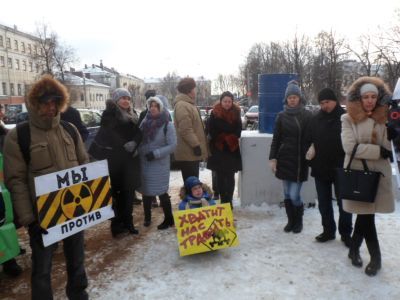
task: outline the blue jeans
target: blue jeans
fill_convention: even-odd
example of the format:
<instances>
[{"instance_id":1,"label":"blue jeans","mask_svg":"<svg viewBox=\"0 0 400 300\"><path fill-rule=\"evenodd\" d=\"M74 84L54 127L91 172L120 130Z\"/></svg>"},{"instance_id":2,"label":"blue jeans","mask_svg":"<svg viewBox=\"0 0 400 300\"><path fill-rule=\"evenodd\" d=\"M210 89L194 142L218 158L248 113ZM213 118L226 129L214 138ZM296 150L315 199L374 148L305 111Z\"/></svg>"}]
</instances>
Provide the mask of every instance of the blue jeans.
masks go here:
<instances>
[{"instance_id":1,"label":"blue jeans","mask_svg":"<svg viewBox=\"0 0 400 300\"><path fill-rule=\"evenodd\" d=\"M315 177L315 183L317 192L318 200L318 205L322 220L322 224L324 232L331 234L335 234L336 230L336 225L334 215L332 200L332 185L334 186L335 194L336 199L339 210L339 231L340 235L344 236L345 235L350 236L352 231L352 214L344 211L342 207L342 200L338 196L338 185L336 181L331 181L321 180Z\"/></svg>"},{"instance_id":2,"label":"blue jeans","mask_svg":"<svg viewBox=\"0 0 400 300\"><path fill-rule=\"evenodd\" d=\"M285 199L290 199L292 202L293 206L294 206L298 207L303 205L303 203L300 194L301 188L302 186L302 182L296 182L285 180L283 180L283 184L284 194Z\"/></svg>"}]
</instances>

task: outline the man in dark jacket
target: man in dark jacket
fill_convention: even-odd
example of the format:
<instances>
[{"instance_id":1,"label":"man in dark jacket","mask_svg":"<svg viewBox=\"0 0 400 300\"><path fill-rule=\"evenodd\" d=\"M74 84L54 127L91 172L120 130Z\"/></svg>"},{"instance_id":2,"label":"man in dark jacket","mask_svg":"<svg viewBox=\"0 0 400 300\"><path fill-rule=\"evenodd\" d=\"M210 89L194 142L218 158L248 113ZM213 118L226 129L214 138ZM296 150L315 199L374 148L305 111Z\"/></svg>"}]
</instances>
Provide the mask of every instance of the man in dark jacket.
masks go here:
<instances>
[{"instance_id":1,"label":"man in dark jacket","mask_svg":"<svg viewBox=\"0 0 400 300\"><path fill-rule=\"evenodd\" d=\"M338 186L335 177L335 169L339 167L343 167L344 158L345 154L342 146L341 137L341 115L345 113L344 109L340 105L336 96L333 90L329 88L324 88L319 92L318 99L321 109L313 118L310 124L308 140L311 145L306 155L312 169L311 176L315 177L315 182L318 198L319 209L322 220L323 232L315 238L319 242L324 242L335 239L336 226L332 203L332 185L334 186L335 194L339 210L339 232L341 235L341 239L348 247L350 244L350 237L352 230L352 214L345 212L342 208L342 200L338 196Z\"/></svg>"}]
</instances>

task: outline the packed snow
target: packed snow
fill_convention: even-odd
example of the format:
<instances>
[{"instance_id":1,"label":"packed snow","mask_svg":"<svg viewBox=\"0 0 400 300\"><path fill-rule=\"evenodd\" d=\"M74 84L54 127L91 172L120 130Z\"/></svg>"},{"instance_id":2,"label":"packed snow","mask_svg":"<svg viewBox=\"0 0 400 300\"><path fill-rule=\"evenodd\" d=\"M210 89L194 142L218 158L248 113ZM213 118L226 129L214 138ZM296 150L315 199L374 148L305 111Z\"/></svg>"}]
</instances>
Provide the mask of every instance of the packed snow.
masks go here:
<instances>
[{"instance_id":1,"label":"packed snow","mask_svg":"<svg viewBox=\"0 0 400 300\"><path fill-rule=\"evenodd\" d=\"M115 239L110 238L108 222L87 230L86 240L104 230L106 237L99 241L98 248L87 251L86 265L90 281L88 291L91 299L280 299L400 299L400 243L399 234L400 230L399 209L393 214L379 214L376 218L377 229L382 251L382 268L376 277L368 277L364 272L364 268L369 261L369 255L364 242L361 248L361 253L364 263L363 269L352 266L347 256L348 250L341 241L338 234L335 240L324 243L315 242L315 236L321 233L321 219L317 208L305 209L303 230L300 234L286 233L282 231L286 220L285 210L276 205L240 208L240 201L236 199L234 211L235 223L240 244L238 247L184 257L179 256L176 233L174 228L162 231L157 230L156 226L162 219L160 207L154 210L158 217L147 230L139 221L135 221L141 233L138 237L126 236ZM177 194L182 180L179 171L171 171L171 190L175 209L178 202ZM14 288L15 299L25 299L29 292L29 286L26 282ZM65 299L64 283L62 281L55 290L55 299ZM209 170L202 170L200 179L211 185L211 175ZM141 207L135 209L135 214L142 214ZM66 268L62 265L56 268L62 272ZM337 212L336 202L334 202L336 220Z\"/></svg>"}]
</instances>

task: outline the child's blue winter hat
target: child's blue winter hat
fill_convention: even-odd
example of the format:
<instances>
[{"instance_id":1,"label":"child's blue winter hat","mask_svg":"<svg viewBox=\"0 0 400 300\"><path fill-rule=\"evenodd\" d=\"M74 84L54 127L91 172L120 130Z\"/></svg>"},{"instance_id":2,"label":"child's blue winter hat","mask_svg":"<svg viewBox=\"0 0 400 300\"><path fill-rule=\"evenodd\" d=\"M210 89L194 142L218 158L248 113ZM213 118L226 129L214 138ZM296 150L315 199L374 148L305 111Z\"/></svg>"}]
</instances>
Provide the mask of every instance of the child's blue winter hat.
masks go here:
<instances>
[{"instance_id":1,"label":"child's blue winter hat","mask_svg":"<svg viewBox=\"0 0 400 300\"><path fill-rule=\"evenodd\" d=\"M197 185L202 185L202 182L195 176L191 176L187 178L185 182L185 187L188 192L191 193L192 188Z\"/></svg>"}]
</instances>

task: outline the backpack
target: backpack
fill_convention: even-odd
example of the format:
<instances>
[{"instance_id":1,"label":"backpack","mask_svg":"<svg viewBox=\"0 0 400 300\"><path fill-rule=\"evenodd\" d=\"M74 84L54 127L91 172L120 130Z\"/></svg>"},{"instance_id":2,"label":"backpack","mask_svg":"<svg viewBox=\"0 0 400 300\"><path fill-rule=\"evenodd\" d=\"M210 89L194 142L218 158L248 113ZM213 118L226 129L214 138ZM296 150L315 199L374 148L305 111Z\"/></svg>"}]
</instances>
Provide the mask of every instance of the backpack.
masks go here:
<instances>
[{"instance_id":1,"label":"backpack","mask_svg":"<svg viewBox=\"0 0 400 300\"><path fill-rule=\"evenodd\" d=\"M16 127L17 129L17 133L18 143L21 151L23 155L25 161L27 165L29 165L30 159L30 151L29 151L31 140L30 128L29 123L28 121L23 121L25 122L18 123ZM60 123L62 126L74 140L75 147L77 146L78 140L78 136L76 131L72 125L71 123L61 120L60 119Z\"/></svg>"}]
</instances>

